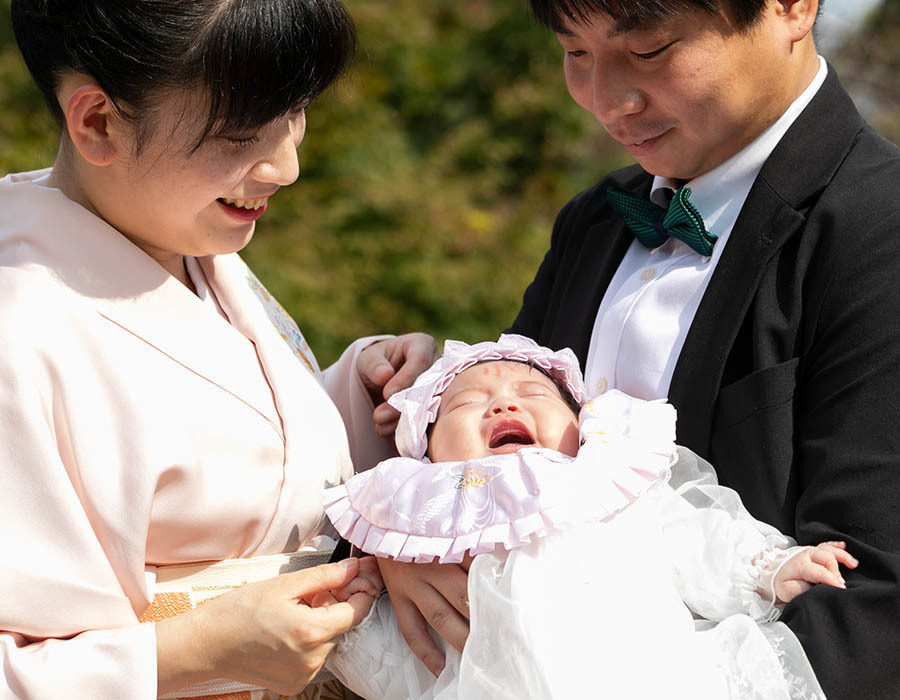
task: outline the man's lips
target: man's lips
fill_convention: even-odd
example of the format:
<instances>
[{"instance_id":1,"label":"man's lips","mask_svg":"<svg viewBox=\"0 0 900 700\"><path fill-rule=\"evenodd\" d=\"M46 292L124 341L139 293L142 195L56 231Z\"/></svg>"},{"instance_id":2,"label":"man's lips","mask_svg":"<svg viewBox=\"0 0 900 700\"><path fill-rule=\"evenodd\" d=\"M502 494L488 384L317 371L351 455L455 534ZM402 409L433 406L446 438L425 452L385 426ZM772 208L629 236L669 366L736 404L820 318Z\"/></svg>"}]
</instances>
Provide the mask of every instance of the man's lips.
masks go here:
<instances>
[{"instance_id":1,"label":"man's lips","mask_svg":"<svg viewBox=\"0 0 900 700\"><path fill-rule=\"evenodd\" d=\"M535 438L524 423L516 419L504 419L495 424L491 429L488 444L489 449L494 453L503 453L514 452L524 447L535 445Z\"/></svg>"},{"instance_id":2,"label":"man's lips","mask_svg":"<svg viewBox=\"0 0 900 700\"><path fill-rule=\"evenodd\" d=\"M630 137L622 138L618 139L629 153L634 156L641 156L649 153L656 148L660 141L669 133L670 129L664 131L651 136L646 136L638 138Z\"/></svg>"}]
</instances>

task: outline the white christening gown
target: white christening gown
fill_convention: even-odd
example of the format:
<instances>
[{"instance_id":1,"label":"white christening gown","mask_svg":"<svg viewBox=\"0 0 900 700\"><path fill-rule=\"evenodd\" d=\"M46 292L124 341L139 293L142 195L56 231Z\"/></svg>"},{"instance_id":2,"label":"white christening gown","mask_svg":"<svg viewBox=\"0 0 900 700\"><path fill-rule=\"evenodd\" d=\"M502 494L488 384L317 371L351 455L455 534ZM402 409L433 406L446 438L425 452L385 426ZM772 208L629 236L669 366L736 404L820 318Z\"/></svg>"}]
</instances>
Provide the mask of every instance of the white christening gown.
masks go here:
<instances>
[{"instance_id":1,"label":"white christening gown","mask_svg":"<svg viewBox=\"0 0 900 700\"><path fill-rule=\"evenodd\" d=\"M590 402L581 412L582 447L575 459L547 449L523 449L519 453L463 462L428 463L404 458L390 459L327 494L326 510L341 534L367 553L410 561L460 561L466 551L477 554L469 570L470 634L461 655L438 640L448 659L443 673L436 680L411 653L398 630L389 596L381 597L363 624L347 633L326 664L350 689L371 700L566 700L570 698L701 700L822 700L824 696L798 640L778 618L771 581L779 566L800 550L791 539L749 515L736 492L718 484L712 467L689 451L674 446L674 409L663 402L645 402L612 391Z\"/></svg>"}]
</instances>

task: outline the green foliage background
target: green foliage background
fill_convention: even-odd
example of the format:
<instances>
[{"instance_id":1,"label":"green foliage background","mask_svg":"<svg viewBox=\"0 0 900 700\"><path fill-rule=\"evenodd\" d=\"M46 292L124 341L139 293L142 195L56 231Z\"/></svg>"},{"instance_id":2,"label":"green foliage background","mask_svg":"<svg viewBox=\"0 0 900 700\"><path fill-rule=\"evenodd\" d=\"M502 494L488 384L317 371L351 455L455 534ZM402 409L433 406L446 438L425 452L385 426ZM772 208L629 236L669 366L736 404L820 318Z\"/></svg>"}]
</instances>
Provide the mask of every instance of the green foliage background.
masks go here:
<instances>
[{"instance_id":1,"label":"green foliage background","mask_svg":"<svg viewBox=\"0 0 900 700\"><path fill-rule=\"evenodd\" d=\"M554 214L570 197L608 171L630 160L568 96L562 80L561 52L553 36L533 21L524 0L345 0L358 25L361 50L350 76L309 109L307 137L300 149L301 177L275 197L244 257L302 327L323 365L333 361L349 340L371 333L426 330L442 340L449 337L473 341L494 337L513 320L523 293L547 247ZM37 91L30 83L13 42L8 16L9 0L0 0L0 174L51 165L57 137Z\"/></svg>"}]
</instances>

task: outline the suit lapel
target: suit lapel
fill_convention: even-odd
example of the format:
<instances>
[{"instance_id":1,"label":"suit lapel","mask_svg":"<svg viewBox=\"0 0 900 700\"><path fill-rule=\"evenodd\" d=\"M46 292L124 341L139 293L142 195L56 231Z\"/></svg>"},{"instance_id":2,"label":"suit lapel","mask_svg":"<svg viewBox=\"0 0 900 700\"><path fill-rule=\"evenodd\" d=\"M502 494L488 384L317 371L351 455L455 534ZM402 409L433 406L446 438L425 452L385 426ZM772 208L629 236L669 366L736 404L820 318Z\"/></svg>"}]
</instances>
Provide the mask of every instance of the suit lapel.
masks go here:
<instances>
[{"instance_id":1,"label":"suit lapel","mask_svg":"<svg viewBox=\"0 0 900 700\"><path fill-rule=\"evenodd\" d=\"M793 125L765 163L748 196L694 319L674 371L668 397L678 410L678 441L705 454L710 441L716 401L727 360L756 293L767 264L791 236L801 229L805 221L805 212L814 197L830 181L850 147L854 136L864 125L833 71L829 68L829 75L819 92Z\"/></svg>"}]
</instances>

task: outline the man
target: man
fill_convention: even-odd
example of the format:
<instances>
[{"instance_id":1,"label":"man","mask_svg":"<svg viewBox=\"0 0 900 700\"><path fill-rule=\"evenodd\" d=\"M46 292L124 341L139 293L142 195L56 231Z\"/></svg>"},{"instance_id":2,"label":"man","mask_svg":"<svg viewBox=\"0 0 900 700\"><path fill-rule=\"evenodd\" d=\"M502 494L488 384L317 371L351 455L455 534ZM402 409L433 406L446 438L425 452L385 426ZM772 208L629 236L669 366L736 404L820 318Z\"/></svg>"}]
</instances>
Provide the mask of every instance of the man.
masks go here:
<instances>
[{"instance_id":1,"label":"man","mask_svg":"<svg viewBox=\"0 0 900 700\"><path fill-rule=\"evenodd\" d=\"M831 69L817 56L812 31L820 2L807 0L531 0L537 18L555 31L565 52L565 77L571 96L635 157L638 164L612 174L571 201L558 216L550 247L511 329L552 347L571 347L581 359L591 393L617 388L643 398L668 397L678 410L678 441L714 463L722 482L738 490L751 513L805 543L843 539L861 562L844 592L820 587L784 608L782 618L800 640L828 698L896 698L900 692L900 451L900 313L898 307L900 271L900 152L865 125ZM395 607L409 606L405 632L411 647L432 664L435 655L421 635L425 618L457 647L466 625L444 600L458 601L458 571L441 577L432 566L399 580L393 563L384 568Z\"/></svg>"}]
</instances>

